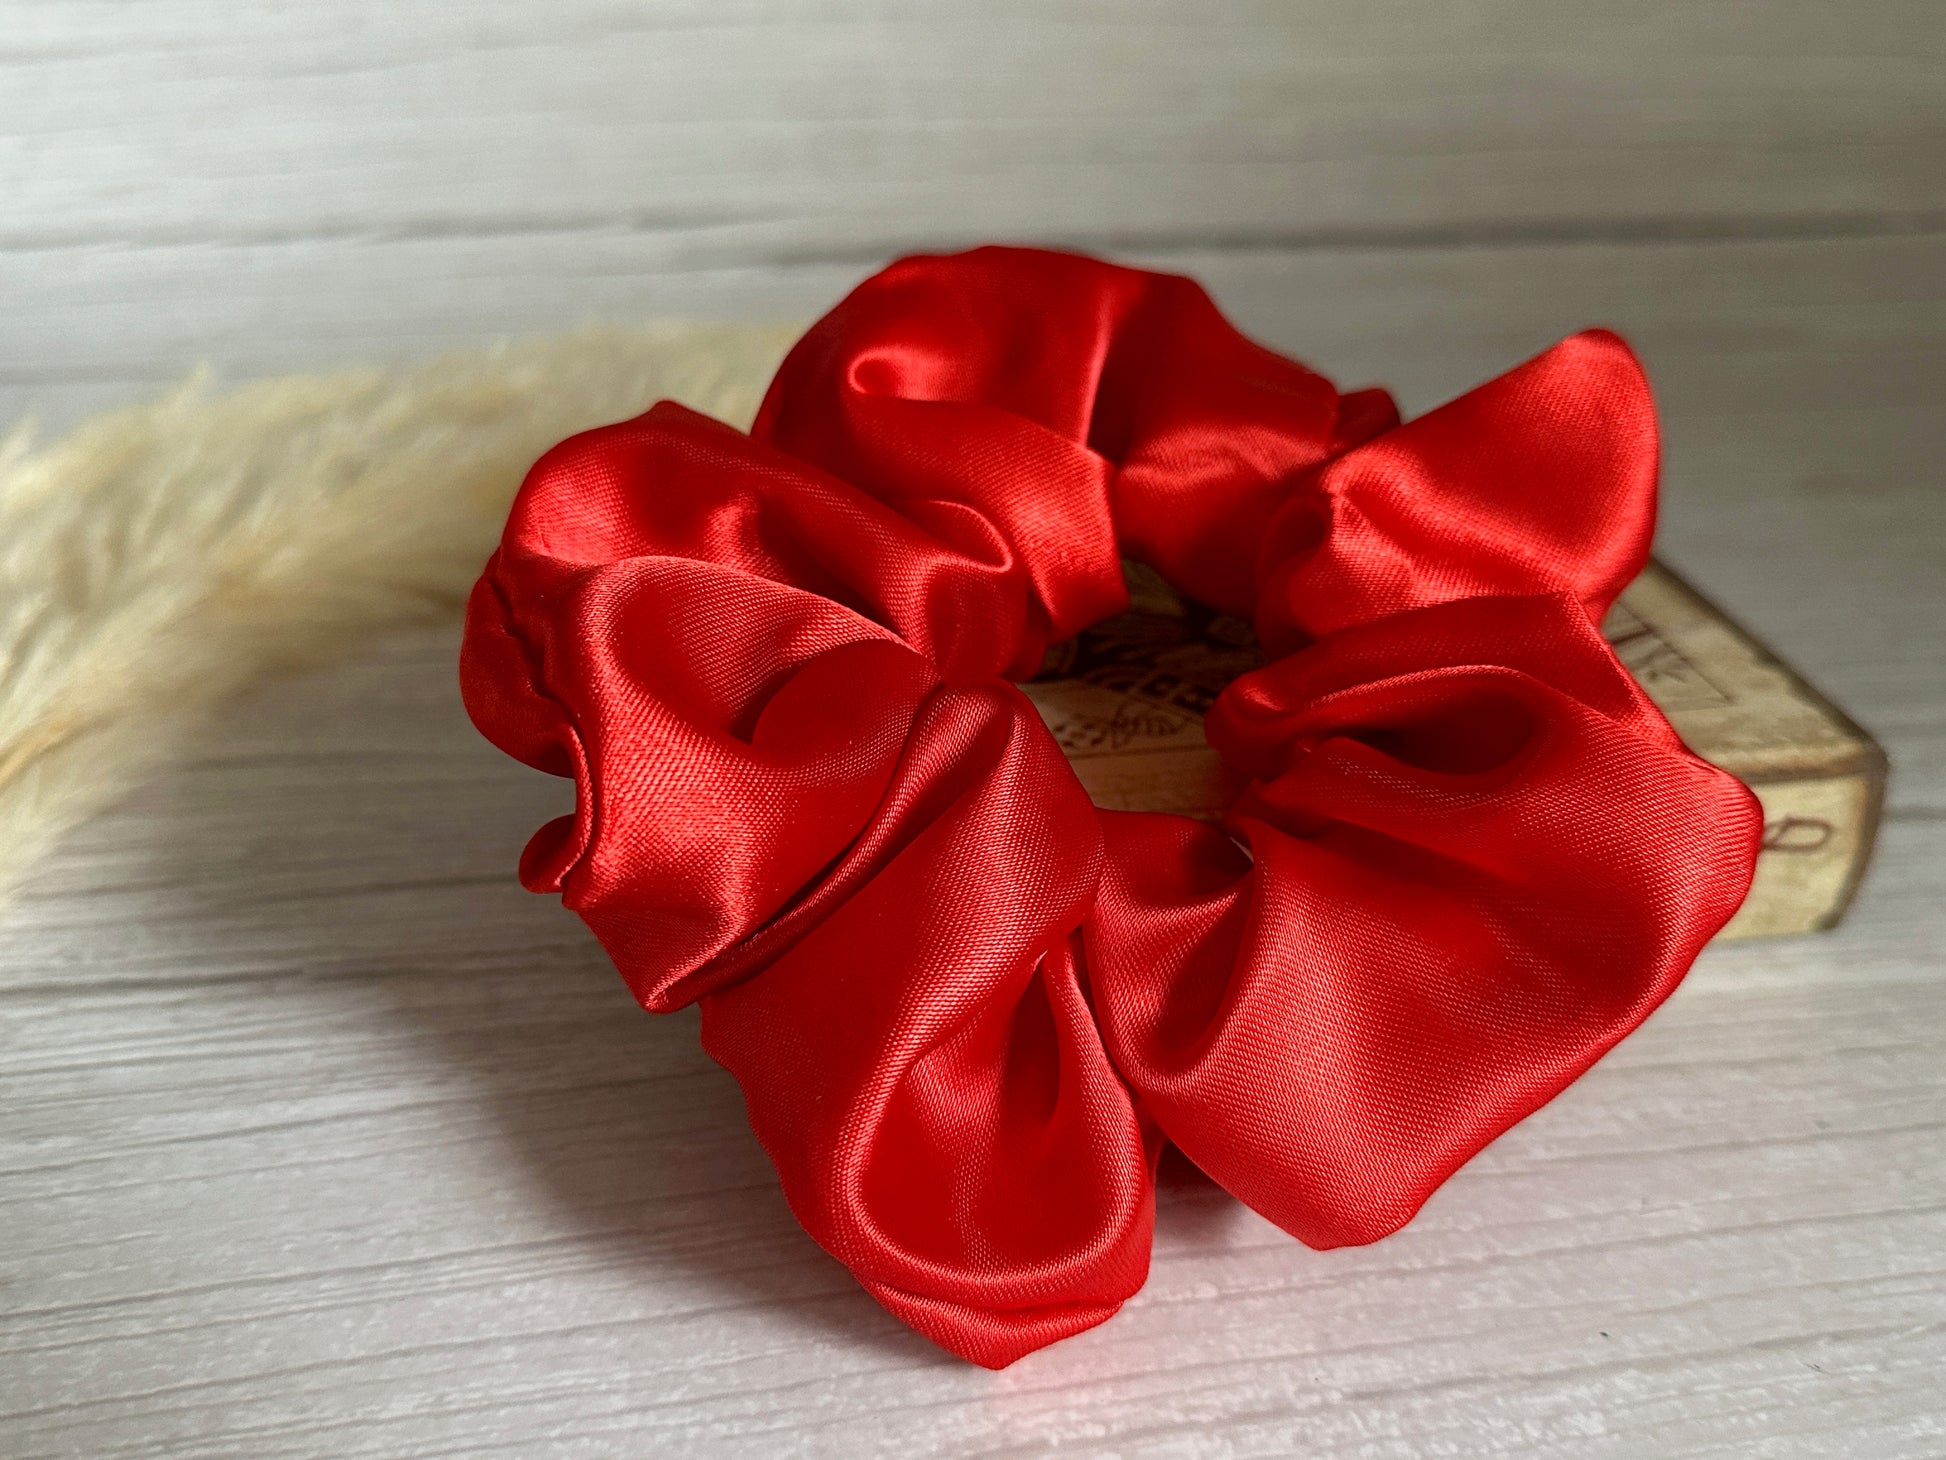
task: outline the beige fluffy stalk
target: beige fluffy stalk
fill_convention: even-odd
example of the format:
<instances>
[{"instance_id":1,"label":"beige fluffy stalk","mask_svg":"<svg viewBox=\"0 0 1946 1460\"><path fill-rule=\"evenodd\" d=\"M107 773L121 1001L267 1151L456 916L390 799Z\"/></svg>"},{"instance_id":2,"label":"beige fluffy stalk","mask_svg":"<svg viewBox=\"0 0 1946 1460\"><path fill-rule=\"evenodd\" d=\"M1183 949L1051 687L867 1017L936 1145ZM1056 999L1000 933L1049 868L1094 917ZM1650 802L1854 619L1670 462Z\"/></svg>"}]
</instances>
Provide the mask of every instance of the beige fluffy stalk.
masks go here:
<instances>
[{"instance_id":1,"label":"beige fluffy stalk","mask_svg":"<svg viewBox=\"0 0 1946 1460\"><path fill-rule=\"evenodd\" d=\"M58 442L36 448L25 427L0 443L0 892L5 891L60 832L99 810L171 756L211 710L264 674L351 655L384 631L453 617L494 543L511 496L534 457L559 438L670 398L745 425L791 333L780 329L667 326L633 331L601 330L447 357L419 367L286 377L215 395L195 380L160 400L97 417Z\"/></svg>"}]
</instances>

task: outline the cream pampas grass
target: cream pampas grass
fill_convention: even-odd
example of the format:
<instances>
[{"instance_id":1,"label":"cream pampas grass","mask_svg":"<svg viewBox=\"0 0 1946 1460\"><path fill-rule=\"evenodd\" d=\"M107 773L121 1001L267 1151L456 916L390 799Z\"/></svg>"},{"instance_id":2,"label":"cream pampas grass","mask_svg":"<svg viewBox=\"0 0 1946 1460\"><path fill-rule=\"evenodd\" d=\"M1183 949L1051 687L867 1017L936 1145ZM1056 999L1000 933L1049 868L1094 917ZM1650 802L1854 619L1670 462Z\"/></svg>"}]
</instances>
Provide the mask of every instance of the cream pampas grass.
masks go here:
<instances>
[{"instance_id":1,"label":"cream pampas grass","mask_svg":"<svg viewBox=\"0 0 1946 1460\"><path fill-rule=\"evenodd\" d=\"M216 395L195 380L161 400L99 416L56 443L36 447L25 427L0 443L0 892L11 886L57 834L108 804L168 758L214 707L265 674L345 657L387 630L453 617L495 541L512 494L534 457L561 437L671 398L743 426L791 337L783 329L674 327L593 332L457 355L412 368L284 377Z\"/></svg>"}]
</instances>

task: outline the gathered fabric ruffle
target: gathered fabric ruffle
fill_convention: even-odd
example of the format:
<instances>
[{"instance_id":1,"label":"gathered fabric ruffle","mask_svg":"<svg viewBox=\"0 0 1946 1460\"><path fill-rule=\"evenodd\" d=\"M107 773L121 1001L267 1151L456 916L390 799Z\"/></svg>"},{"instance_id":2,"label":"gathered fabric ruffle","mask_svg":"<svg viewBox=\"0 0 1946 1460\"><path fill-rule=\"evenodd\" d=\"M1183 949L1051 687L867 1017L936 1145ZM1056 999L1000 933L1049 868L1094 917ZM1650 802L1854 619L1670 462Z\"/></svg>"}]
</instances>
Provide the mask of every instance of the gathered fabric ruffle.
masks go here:
<instances>
[{"instance_id":1,"label":"gathered fabric ruffle","mask_svg":"<svg viewBox=\"0 0 1946 1460\"><path fill-rule=\"evenodd\" d=\"M577 782L576 811L540 829L521 858L521 880L578 911L648 1009L701 1005L704 1047L735 1075L798 1220L890 1311L954 1352L992 1367L1104 1320L1146 1279L1157 1152L1166 1140L1251 1207L1313 1247L1372 1241L1396 1229L1473 1153L1564 1088L1662 1001L1747 891L1761 826L1751 793L1687 751L1602 642L1598 619L1646 560L1654 516L1657 434L1645 378L1619 338L1590 331L1409 423L1382 391L1350 392L1239 335L1193 282L1050 252L994 248L900 261L860 286L791 351L748 436L672 404L563 442L534 466L469 606L461 681L474 722L510 756ZM1249 783L1221 825L1095 808L1016 681L1034 674L1049 647L1128 606L1121 559L1145 562L1188 598L1252 620L1270 661L1227 687L1206 721L1210 742Z\"/></svg>"}]
</instances>

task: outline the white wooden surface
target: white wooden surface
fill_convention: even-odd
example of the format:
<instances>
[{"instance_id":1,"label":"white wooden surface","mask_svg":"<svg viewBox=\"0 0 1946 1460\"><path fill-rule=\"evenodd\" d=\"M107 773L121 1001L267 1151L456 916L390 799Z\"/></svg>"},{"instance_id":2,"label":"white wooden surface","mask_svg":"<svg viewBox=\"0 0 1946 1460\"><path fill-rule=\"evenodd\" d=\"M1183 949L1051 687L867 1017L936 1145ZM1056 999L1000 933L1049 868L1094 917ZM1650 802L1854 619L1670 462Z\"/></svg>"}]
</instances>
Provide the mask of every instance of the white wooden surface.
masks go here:
<instances>
[{"instance_id":1,"label":"white wooden surface","mask_svg":"<svg viewBox=\"0 0 1946 1460\"><path fill-rule=\"evenodd\" d=\"M1713 950L1671 1004L1569 1094L1488 1150L1397 1237L1365 1250L1311 1254L1181 1171L1165 1185L1151 1284L1113 1323L995 1375L958 1365L886 1317L794 1227L727 1079L696 1051L692 1021L642 1016L573 918L512 884L513 855L564 793L493 753L463 723L445 634L262 695L179 769L77 835L0 918L0 1456L760 1455L1852 1456L1888 1460L1946 1455L1946 632L1946 92L1937 4L1196 4L596 3L0 3L0 415L34 403L56 422L212 358L235 372L318 365L614 315L808 313L896 247L998 234L1085 243L1199 272L1247 326L1349 380L1389 379L1419 408L1590 321L1628 329L1655 373L1669 428L1664 552L1883 736L1896 765L1882 853L1850 924L1825 938Z\"/></svg>"}]
</instances>

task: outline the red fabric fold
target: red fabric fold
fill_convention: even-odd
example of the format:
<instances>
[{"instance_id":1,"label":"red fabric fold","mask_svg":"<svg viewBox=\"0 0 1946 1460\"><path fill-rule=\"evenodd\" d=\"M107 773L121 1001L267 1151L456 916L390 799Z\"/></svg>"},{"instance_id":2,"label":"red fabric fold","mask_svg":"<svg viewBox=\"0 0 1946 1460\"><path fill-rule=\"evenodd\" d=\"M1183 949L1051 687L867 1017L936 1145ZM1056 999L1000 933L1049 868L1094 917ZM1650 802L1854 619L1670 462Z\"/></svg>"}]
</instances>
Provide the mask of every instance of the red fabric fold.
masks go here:
<instances>
[{"instance_id":1,"label":"red fabric fold","mask_svg":"<svg viewBox=\"0 0 1946 1460\"><path fill-rule=\"evenodd\" d=\"M577 812L537 832L520 872L586 917L645 1006L702 1005L705 1048L734 1073L797 1217L890 1311L954 1352L995 1367L1109 1317L1146 1276L1156 1153L1165 1138L1262 1214L1313 1246L1369 1241L1396 1229L1472 1153L1562 1089L1664 999L1747 890L1760 825L1748 790L1688 753L1599 639L1596 618L1645 561L1654 517L1656 426L1641 369L1615 336L1589 332L1404 425L1382 390L1351 393L1238 335L1193 282L1044 251L985 249L898 262L860 287L792 350L749 437L671 405L565 442L535 465L470 606L461 682L475 722L511 756L577 781ZM1047 646L1126 606L1121 559L1147 562L1189 597L1253 619L1273 662L1229 686L1208 719L1210 741L1250 783L1222 826L1095 809L1013 679L1033 673Z\"/></svg>"}]
</instances>

